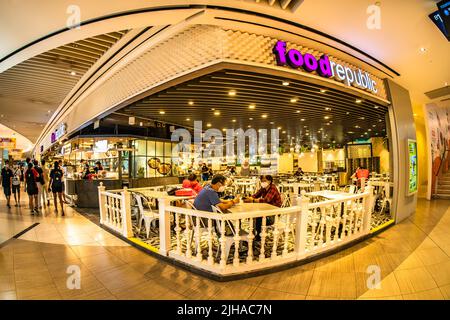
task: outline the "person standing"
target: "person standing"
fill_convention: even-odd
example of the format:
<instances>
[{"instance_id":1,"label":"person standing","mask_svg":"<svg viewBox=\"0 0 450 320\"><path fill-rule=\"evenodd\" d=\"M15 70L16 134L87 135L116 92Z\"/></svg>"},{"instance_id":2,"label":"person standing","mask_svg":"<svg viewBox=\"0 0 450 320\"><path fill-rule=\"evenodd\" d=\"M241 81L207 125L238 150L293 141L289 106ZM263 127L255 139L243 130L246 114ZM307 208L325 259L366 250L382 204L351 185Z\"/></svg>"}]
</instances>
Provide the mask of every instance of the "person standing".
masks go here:
<instances>
[{"instance_id":1,"label":"person standing","mask_svg":"<svg viewBox=\"0 0 450 320\"><path fill-rule=\"evenodd\" d=\"M63 161L61 160L59 160L58 163L59 169L61 170L62 174L62 180L61 178L62 184L62 196L63 202L67 204L69 203L66 198L65 189L65 178L67 175L67 170L66 166L63 165ZM84 162L84 160L80 160L83 162ZM87 162L86 163L87 165Z\"/></svg>"},{"instance_id":2,"label":"person standing","mask_svg":"<svg viewBox=\"0 0 450 320\"><path fill-rule=\"evenodd\" d=\"M12 184L12 192L14 196L15 201L15 205L16 207L20 207L20 190L21 184L23 180L23 172L21 168L20 169L19 164L15 164L14 167L13 171Z\"/></svg>"},{"instance_id":3,"label":"person standing","mask_svg":"<svg viewBox=\"0 0 450 320\"><path fill-rule=\"evenodd\" d=\"M203 163L201 170L201 176L203 181L208 181L209 177L209 170L206 164L207 163Z\"/></svg>"},{"instance_id":4,"label":"person standing","mask_svg":"<svg viewBox=\"0 0 450 320\"><path fill-rule=\"evenodd\" d=\"M10 161L6 160L5 165L2 169L1 173L2 179L2 184L7 203L7 207L11 209L10 202L11 193L12 185L12 181L13 173L9 166L9 162Z\"/></svg>"},{"instance_id":5,"label":"person standing","mask_svg":"<svg viewBox=\"0 0 450 320\"><path fill-rule=\"evenodd\" d=\"M64 176L63 172L60 167L58 161L55 161L54 166L54 170L53 168L50 172L50 176L49 189L47 189L53 193L53 194L55 210L56 214L58 213L57 198L59 198L61 208L62 216L66 215L65 214L64 212L63 197L63 176Z\"/></svg>"},{"instance_id":6,"label":"person standing","mask_svg":"<svg viewBox=\"0 0 450 320\"><path fill-rule=\"evenodd\" d=\"M33 168L33 163L30 161L27 166L27 168L25 172L25 183L26 191L29 197L29 207L32 215L35 213L39 213L37 205L38 205L38 190L37 181L39 177L39 175L37 171Z\"/></svg>"},{"instance_id":7,"label":"person standing","mask_svg":"<svg viewBox=\"0 0 450 320\"><path fill-rule=\"evenodd\" d=\"M42 189L43 193L42 192L43 199L43 203L47 202L47 206L50 206L50 199L48 191L48 183L47 183L49 180L49 171L46 165L46 164L45 160L41 160L41 166L43 173L44 180L44 184Z\"/></svg>"},{"instance_id":8,"label":"person standing","mask_svg":"<svg viewBox=\"0 0 450 320\"><path fill-rule=\"evenodd\" d=\"M37 207L40 209L42 209L42 207L45 207L45 201L46 200L42 201L44 196L43 193L44 193L43 189L45 186L44 172L42 168L39 166L39 162L36 160L33 161L34 168L38 173L39 175L37 179L38 195L38 200Z\"/></svg>"}]
</instances>

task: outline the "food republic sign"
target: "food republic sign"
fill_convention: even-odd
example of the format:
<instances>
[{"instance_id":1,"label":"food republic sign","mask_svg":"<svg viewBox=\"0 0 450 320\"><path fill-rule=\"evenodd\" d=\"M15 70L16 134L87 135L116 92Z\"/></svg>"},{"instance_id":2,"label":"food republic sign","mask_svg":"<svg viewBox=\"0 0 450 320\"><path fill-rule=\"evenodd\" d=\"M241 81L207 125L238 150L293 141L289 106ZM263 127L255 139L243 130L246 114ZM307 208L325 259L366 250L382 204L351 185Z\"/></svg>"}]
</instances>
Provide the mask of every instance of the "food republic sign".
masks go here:
<instances>
[{"instance_id":1,"label":"food republic sign","mask_svg":"<svg viewBox=\"0 0 450 320\"><path fill-rule=\"evenodd\" d=\"M330 78L332 77L339 81L343 81L347 86L354 86L362 89L371 91L376 94L378 91L375 81L371 79L369 74L358 69L356 70L343 66L330 60L327 55L322 55L318 60L311 54L307 53L303 54L295 49L286 50L286 42L278 40L273 49L273 53L275 54L278 67L288 65L295 69L302 67L305 71L310 72L316 71L321 77Z\"/></svg>"}]
</instances>

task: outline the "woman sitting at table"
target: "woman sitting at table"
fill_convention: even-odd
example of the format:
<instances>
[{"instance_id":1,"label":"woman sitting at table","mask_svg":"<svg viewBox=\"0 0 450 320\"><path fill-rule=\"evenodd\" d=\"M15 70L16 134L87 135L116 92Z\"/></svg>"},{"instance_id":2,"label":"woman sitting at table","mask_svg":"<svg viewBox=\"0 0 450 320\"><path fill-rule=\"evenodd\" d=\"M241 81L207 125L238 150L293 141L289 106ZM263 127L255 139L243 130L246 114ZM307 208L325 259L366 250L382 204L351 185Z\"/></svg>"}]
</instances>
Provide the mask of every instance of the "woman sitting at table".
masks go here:
<instances>
[{"instance_id":1,"label":"woman sitting at table","mask_svg":"<svg viewBox=\"0 0 450 320\"><path fill-rule=\"evenodd\" d=\"M197 176L197 175L192 173L192 174L189 175L187 179L184 180L182 184L182 188L186 188L191 189L195 191L195 194L198 194L202 189L202 187L198 181Z\"/></svg>"},{"instance_id":2,"label":"woman sitting at table","mask_svg":"<svg viewBox=\"0 0 450 320\"><path fill-rule=\"evenodd\" d=\"M252 196L245 199L244 198L244 202L257 203L267 203L279 207L282 205L281 196L277 188L273 182L273 177L270 175L262 175L260 178L261 184L261 188ZM255 221L255 229L256 233L254 241L260 241L260 236L262 228L262 218L256 218ZM269 217L266 217L266 226L273 225L274 221L273 215Z\"/></svg>"},{"instance_id":3,"label":"woman sitting at table","mask_svg":"<svg viewBox=\"0 0 450 320\"><path fill-rule=\"evenodd\" d=\"M297 171L294 173L294 176L299 177L304 175L304 173L301 167L298 167Z\"/></svg>"}]
</instances>

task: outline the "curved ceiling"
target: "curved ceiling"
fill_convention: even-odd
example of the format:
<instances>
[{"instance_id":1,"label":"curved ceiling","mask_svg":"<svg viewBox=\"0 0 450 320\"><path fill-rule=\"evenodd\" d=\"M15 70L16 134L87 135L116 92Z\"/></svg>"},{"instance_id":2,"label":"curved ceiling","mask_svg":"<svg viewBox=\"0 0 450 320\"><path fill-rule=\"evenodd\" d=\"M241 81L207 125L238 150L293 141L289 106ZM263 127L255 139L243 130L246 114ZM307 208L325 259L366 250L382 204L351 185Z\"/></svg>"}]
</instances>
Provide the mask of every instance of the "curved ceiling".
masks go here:
<instances>
[{"instance_id":1,"label":"curved ceiling","mask_svg":"<svg viewBox=\"0 0 450 320\"><path fill-rule=\"evenodd\" d=\"M263 13L299 23L349 43L383 62L402 75L394 80L410 91L414 106L419 106L418 114L422 114L421 104L429 100L423 93L448 85L450 74L449 43L427 16L436 9L436 1L429 0L364 1L342 0L338 4L333 0L311 1L313 0L295 1L284 0L252 1L227 0L193 1L176 0L154 1L135 0L121 1L101 0L97 1L81 0L76 2L80 10L80 17L82 22L95 22L101 17L118 16L134 10L175 6L199 5L206 4L211 6L235 8ZM39 70L35 70L28 60L0 74L1 77L20 77L26 85L8 80L0 83L5 83L9 87L0 92L0 111L4 116L2 123L8 126L16 125L18 131L34 141L50 117L48 113L56 109L63 98L63 92L68 93L76 84L76 76L69 77L58 72L67 72L67 63L63 68L60 61L53 60L54 65L46 67L46 75L40 76ZM66 30L71 13L69 9L74 2L70 0L53 1L25 2L7 0L0 2L0 57L8 56L24 46L60 30ZM369 18L368 7L376 3L380 7L381 29L371 29L366 26ZM34 62L42 63L51 56L48 52L32 58ZM122 25L116 30L129 29L130 23L125 17L115 25ZM67 31L73 37L81 37L83 33L75 29ZM55 49L61 54L74 50L71 46ZM98 52L101 44L90 46L89 51ZM78 52L78 57L85 59L84 53ZM40 43L36 43L33 47L39 48ZM148 21L149 25L156 21ZM286 10L280 10L284 5ZM29 84L35 82L35 87Z\"/></svg>"},{"instance_id":2,"label":"curved ceiling","mask_svg":"<svg viewBox=\"0 0 450 320\"><path fill-rule=\"evenodd\" d=\"M103 56L127 31L119 31L88 38L62 46L38 55L11 68L0 74L0 100L1 120L3 124L26 136L30 140L35 141L55 110L81 78L99 58Z\"/></svg>"}]
</instances>

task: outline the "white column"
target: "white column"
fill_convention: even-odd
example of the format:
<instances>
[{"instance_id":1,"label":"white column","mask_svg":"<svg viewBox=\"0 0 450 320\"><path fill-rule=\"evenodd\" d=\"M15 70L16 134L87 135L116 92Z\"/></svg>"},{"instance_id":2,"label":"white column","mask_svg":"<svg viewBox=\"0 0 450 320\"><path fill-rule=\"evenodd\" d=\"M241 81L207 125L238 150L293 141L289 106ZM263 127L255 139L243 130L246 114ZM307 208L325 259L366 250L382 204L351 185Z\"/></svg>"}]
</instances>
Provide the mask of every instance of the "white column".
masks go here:
<instances>
[{"instance_id":1,"label":"white column","mask_svg":"<svg viewBox=\"0 0 450 320\"><path fill-rule=\"evenodd\" d=\"M126 186L122 192L122 205L121 209L122 211L122 215L121 213L122 219L123 235L128 238L133 236L131 217L131 195Z\"/></svg>"},{"instance_id":2,"label":"white column","mask_svg":"<svg viewBox=\"0 0 450 320\"><path fill-rule=\"evenodd\" d=\"M99 208L100 218L100 224L104 224L106 211L105 213L106 196L101 192L104 192L106 188L103 186L103 182L100 182L100 184L98 188Z\"/></svg>"},{"instance_id":3,"label":"white column","mask_svg":"<svg viewBox=\"0 0 450 320\"><path fill-rule=\"evenodd\" d=\"M159 209L159 226L160 246L159 253L163 255L167 255L171 249L170 225L170 212L165 210L169 204L169 200L162 198L158 199Z\"/></svg>"}]
</instances>

